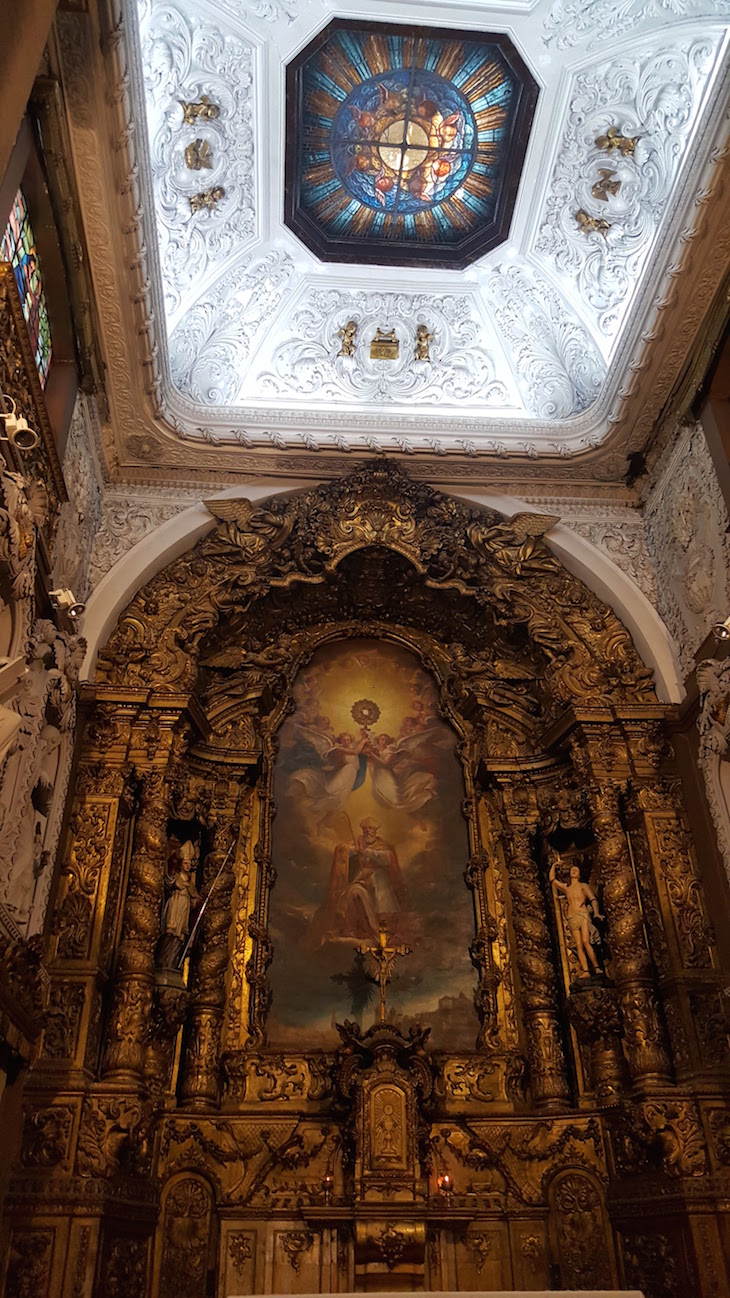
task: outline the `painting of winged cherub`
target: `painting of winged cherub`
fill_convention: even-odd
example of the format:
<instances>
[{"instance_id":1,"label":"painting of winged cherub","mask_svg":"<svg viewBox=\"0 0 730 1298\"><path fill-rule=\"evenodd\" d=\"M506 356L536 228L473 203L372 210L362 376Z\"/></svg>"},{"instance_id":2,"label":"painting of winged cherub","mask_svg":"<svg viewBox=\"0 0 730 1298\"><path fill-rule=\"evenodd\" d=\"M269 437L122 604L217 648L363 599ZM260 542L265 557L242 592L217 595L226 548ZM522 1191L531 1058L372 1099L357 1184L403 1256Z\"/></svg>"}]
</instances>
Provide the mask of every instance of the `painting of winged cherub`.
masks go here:
<instances>
[{"instance_id":1,"label":"painting of winged cherub","mask_svg":"<svg viewBox=\"0 0 730 1298\"><path fill-rule=\"evenodd\" d=\"M354 1015L366 1028L374 1019L377 1001L356 948L376 943L383 928L391 941L411 947L388 990L389 1019L406 1028L418 1022L431 1027L434 1045L473 1048L478 1026L473 1005L474 976L468 952L474 931L472 902L462 878L469 847L461 807L464 791L462 770L455 753L456 735L439 713L436 684L409 649L386 642L362 639L337 642L319 650L294 684L296 709L281 726L274 792L277 808L272 847L278 879L271 897L270 927L275 949L271 968L272 1006L268 1023L269 1042L297 1048L331 1047L337 1039L333 1023Z\"/></svg>"}]
</instances>

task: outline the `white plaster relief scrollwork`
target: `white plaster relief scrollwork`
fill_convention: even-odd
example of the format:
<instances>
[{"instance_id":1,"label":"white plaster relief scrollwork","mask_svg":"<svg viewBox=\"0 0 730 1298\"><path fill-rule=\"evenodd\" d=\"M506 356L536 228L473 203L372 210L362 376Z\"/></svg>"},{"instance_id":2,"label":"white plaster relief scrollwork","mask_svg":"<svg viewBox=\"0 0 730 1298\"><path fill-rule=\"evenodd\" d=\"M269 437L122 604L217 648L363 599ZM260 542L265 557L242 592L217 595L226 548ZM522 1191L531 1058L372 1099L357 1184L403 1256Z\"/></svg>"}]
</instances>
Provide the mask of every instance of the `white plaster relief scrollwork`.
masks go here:
<instances>
[{"instance_id":1,"label":"white plaster relief scrollwork","mask_svg":"<svg viewBox=\"0 0 730 1298\"><path fill-rule=\"evenodd\" d=\"M605 364L588 332L564 304L551 285L536 273L516 264L504 263L487 273L484 290L500 330L503 343L511 352L512 365L529 414L544 420L562 419L587 409L598 398L605 375Z\"/></svg>"},{"instance_id":2,"label":"white plaster relief scrollwork","mask_svg":"<svg viewBox=\"0 0 730 1298\"><path fill-rule=\"evenodd\" d=\"M63 473L70 499L62 505L57 529L53 562L52 581L54 586L71 589L79 600L86 601L90 592L89 567L92 546L98 529L102 510L101 487L87 429L84 397L79 397L75 406L63 461Z\"/></svg>"},{"instance_id":3,"label":"white plaster relief scrollwork","mask_svg":"<svg viewBox=\"0 0 730 1298\"><path fill-rule=\"evenodd\" d=\"M691 17L723 16L727 14L726 0L556 0L544 22L543 42L560 50L587 41L589 49L609 37L616 37L641 25L659 19Z\"/></svg>"},{"instance_id":4,"label":"white plaster relief scrollwork","mask_svg":"<svg viewBox=\"0 0 730 1298\"><path fill-rule=\"evenodd\" d=\"M93 588L124 554L163 523L182 511L200 497L198 492L174 492L174 498L144 497L136 498L127 492L123 494L109 492L105 497L102 515L94 541L89 570L90 583Z\"/></svg>"},{"instance_id":5,"label":"white plaster relief scrollwork","mask_svg":"<svg viewBox=\"0 0 730 1298\"><path fill-rule=\"evenodd\" d=\"M182 394L206 406L227 404L235 401L243 379L243 366L249 357L256 336L277 309L293 271L293 261L287 254L272 251L264 258L256 261L250 256L233 272L227 275L211 294L188 311L170 339L170 358L173 381Z\"/></svg>"},{"instance_id":6,"label":"white plaster relief scrollwork","mask_svg":"<svg viewBox=\"0 0 730 1298\"><path fill-rule=\"evenodd\" d=\"M239 19L247 19L256 18L273 25L279 22L292 23L307 6L307 0L248 0L248 3L242 5L239 0L218 0L218 7L222 10Z\"/></svg>"},{"instance_id":7,"label":"white plaster relief scrollwork","mask_svg":"<svg viewBox=\"0 0 730 1298\"><path fill-rule=\"evenodd\" d=\"M705 783L706 792L720 850L729 879L730 877L730 763L728 759L728 743L730 739L730 660L706 659L698 665L696 675L700 698L700 710L697 721L700 738L698 756Z\"/></svg>"},{"instance_id":8,"label":"white plaster relief scrollwork","mask_svg":"<svg viewBox=\"0 0 730 1298\"><path fill-rule=\"evenodd\" d=\"M676 642L680 664L685 673L690 670L694 655L715 623L725 618L730 604L730 539L727 534L729 522L720 488L700 423L680 427L677 438L666 450L655 471L652 488L645 509L647 543L656 569L658 609Z\"/></svg>"},{"instance_id":9,"label":"white plaster relief scrollwork","mask_svg":"<svg viewBox=\"0 0 730 1298\"><path fill-rule=\"evenodd\" d=\"M607 555L639 588L649 601L657 607L657 587L655 570L647 548L642 517L638 515L634 520L623 519L615 521L571 521L568 517L561 520Z\"/></svg>"},{"instance_id":10,"label":"white plaster relief scrollwork","mask_svg":"<svg viewBox=\"0 0 730 1298\"><path fill-rule=\"evenodd\" d=\"M256 232L256 206L254 148L254 51L251 45L219 24L214 26L186 14L182 6L148 0L140 8L140 26L156 219L168 325L172 330L189 300L198 296L201 279L234 256ZM180 100L197 103L205 93L221 111L215 119L197 119L193 125L185 124ZM196 171L187 167L184 148L200 137L210 146L211 169ZM213 209L191 212L190 199L195 193L222 185L225 194Z\"/></svg>"},{"instance_id":11,"label":"white plaster relief scrollwork","mask_svg":"<svg viewBox=\"0 0 730 1298\"><path fill-rule=\"evenodd\" d=\"M396 293L351 293L334 289L310 289L293 315L288 339L276 347L270 367L258 374L250 392L245 384L244 395L284 396L390 402L417 400L426 403L466 403L477 400L482 404L503 407L511 403L506 386L496 379L494 355L486 344L484 328L475 318L469 296ZM369 345L377 327L395 330L400 345L397 360L372 360ZM432 336L429 361L415 361L416 330L419 324L425 324ZM350 319L357 325L355 356L339 356L342 329Z\"/></svg>"},{"instance_id":12,"label":"white plaster relief scrollwork","mask_svg":"<svg viewBox=\"0 0 730 1298\"><path fill-rule=\"evenodd\" d=\"M630 306L686 154L688 144L716 58L720 35L695 40L685 48L674 42L643 58L632 55L595 67L575 78L569 112L535 246L535 251L564 277L567 291L577 290L605 336L614 335ZM620 152L600 150L594 141L615 125L625 137L638 137L634 155L623 157ZM610 230L584 232L574 218L579 209L609 223ZM592 193L603 172L611 172L609 184L621 187L601 200Z\"/></svg>"}]
</instances>

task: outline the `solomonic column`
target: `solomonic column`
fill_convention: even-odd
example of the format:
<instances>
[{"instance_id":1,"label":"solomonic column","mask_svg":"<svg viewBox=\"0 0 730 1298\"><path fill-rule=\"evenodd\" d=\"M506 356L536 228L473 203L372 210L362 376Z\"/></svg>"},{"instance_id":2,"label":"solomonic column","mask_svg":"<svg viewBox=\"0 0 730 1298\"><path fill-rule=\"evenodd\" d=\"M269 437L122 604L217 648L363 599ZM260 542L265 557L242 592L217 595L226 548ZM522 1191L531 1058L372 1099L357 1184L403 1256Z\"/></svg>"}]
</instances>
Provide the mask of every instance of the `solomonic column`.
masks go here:
<instances>
[{"instance_id":1,"label":"solomonic column","mask_svg":"<svg viewBox=\"0 0 730 1298\"><path fill-rule=\"evenodd\" d=\"M654 987L653 964L648 946L630 852L620 815L620 789L615 783L589 785L588 794L603 894L602 900L607 922L613 973L618 992L624 1027L624 1044L632 1079L644 1087L663 1086L670 1080L670 1067L665 1044L664 1029Z\"/></svg>"},{"instance_id":2,"label":"solomonic column","mask_svg":"<svg viewBox=\"0 0 730 1298\"><path fill-rule=\"evenodd\" d=\"M203 870L203 893L208 899L201 923L190 981L190 1006L182 1074L181 1097L186 1107L203 1109L218 1106L220 1099L220 1056L226 992L226 971L229 959L229 933L232 920L231 901L235 878L235 849L243 808L241 799L228 806L213 807L211 817L213 832L212 848L206 855Z\"/></svg>"},{"instance_id":3,"label":"solomonic column","mask_svg":"<svg viewBox=\"0 0 730 1298\"><path fill-rule=\"evenodd\" d=\"M545 913L545 902L533 849L532 835L528 829L515 827L510 830L507 860L513 924L516 942L516 960L520 983L533 1097L537 1108L544 1110L564 1110L570 1099L559 1019L555 959Z\"/></svg>"},{"instance_id":4,"label":"solomonic column","mask_svg":"<svg viewBox=\"0 0 730 1298\"><path fill-rule=\"evenodd\" d=\"M137 1082L143 1081L146 1044L151 1021L154 980L154 952L158 934L168 845L166 829L170 811L170 793L164 770L156 769L144 773L124 911L116 977L109 1026L109 1038L102 1075Z\"/></svg>"}]
</instances>

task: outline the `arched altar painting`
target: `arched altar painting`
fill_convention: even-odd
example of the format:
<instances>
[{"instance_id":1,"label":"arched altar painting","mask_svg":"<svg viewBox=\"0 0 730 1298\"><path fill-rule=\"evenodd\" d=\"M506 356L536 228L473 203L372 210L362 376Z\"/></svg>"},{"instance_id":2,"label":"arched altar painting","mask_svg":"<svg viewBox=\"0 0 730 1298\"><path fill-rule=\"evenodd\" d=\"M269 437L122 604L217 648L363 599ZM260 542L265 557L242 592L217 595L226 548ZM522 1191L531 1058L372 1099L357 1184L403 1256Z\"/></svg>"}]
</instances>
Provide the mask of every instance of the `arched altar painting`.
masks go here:
<instances>
[{"instance_id":1,"label":"arched altar painting","mask_svg":"<svg viewBox=\"0 0 730 1298\"><path fill-rule=\"evenodd\" d=\"M382 924L392 941L411 946L411 954L400 960L388 992L389 1018L405 1029L416 1022L430 1026L435 1047L473 1049L479 1025L473 1003L474 975L468 952L474 933L473 908L462 877L468 854L467 830L461 811L464 790L462 770L455 753L456 735L439 714L435 683L411 652L398 645L362 639L333 643L318 651L295 684L296 711L282 725L274 785L277 814L274 824L273 859L279 876L272 895L270 925L275 951L270 973L273 998L268 1023L270 1043L295 1048L333 1047L336 1021L356 1017L365 1029L375 1020L378 1008L377 990L365 979L357 947L372 945Z\"/></svg>"}]
</instances>

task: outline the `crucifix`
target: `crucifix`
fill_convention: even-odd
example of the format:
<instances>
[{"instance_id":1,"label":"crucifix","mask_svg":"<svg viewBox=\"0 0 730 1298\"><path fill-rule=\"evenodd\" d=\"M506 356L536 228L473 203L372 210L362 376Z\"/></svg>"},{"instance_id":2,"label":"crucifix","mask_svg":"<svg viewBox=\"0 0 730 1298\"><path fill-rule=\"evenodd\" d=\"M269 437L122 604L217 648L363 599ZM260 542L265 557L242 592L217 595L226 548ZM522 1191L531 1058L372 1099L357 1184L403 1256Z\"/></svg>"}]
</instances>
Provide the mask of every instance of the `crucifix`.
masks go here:
<instances>
[{"instance_id":1,"label":"crucifix","mask_svg":"<svg viewBox=\"0 0 730 1298\"><path fill-rule=\"evenodd\" d=\"M406 945L388 946L388 933L381 927L376 945L367 947L361 946L357 948L359 954L369 957L376 973L380 991L380 998L379 1021L383 1024L386 1020L386 986L392 975L396 958L410 954L412 949Z\"/></svg>"}]
</instances>

